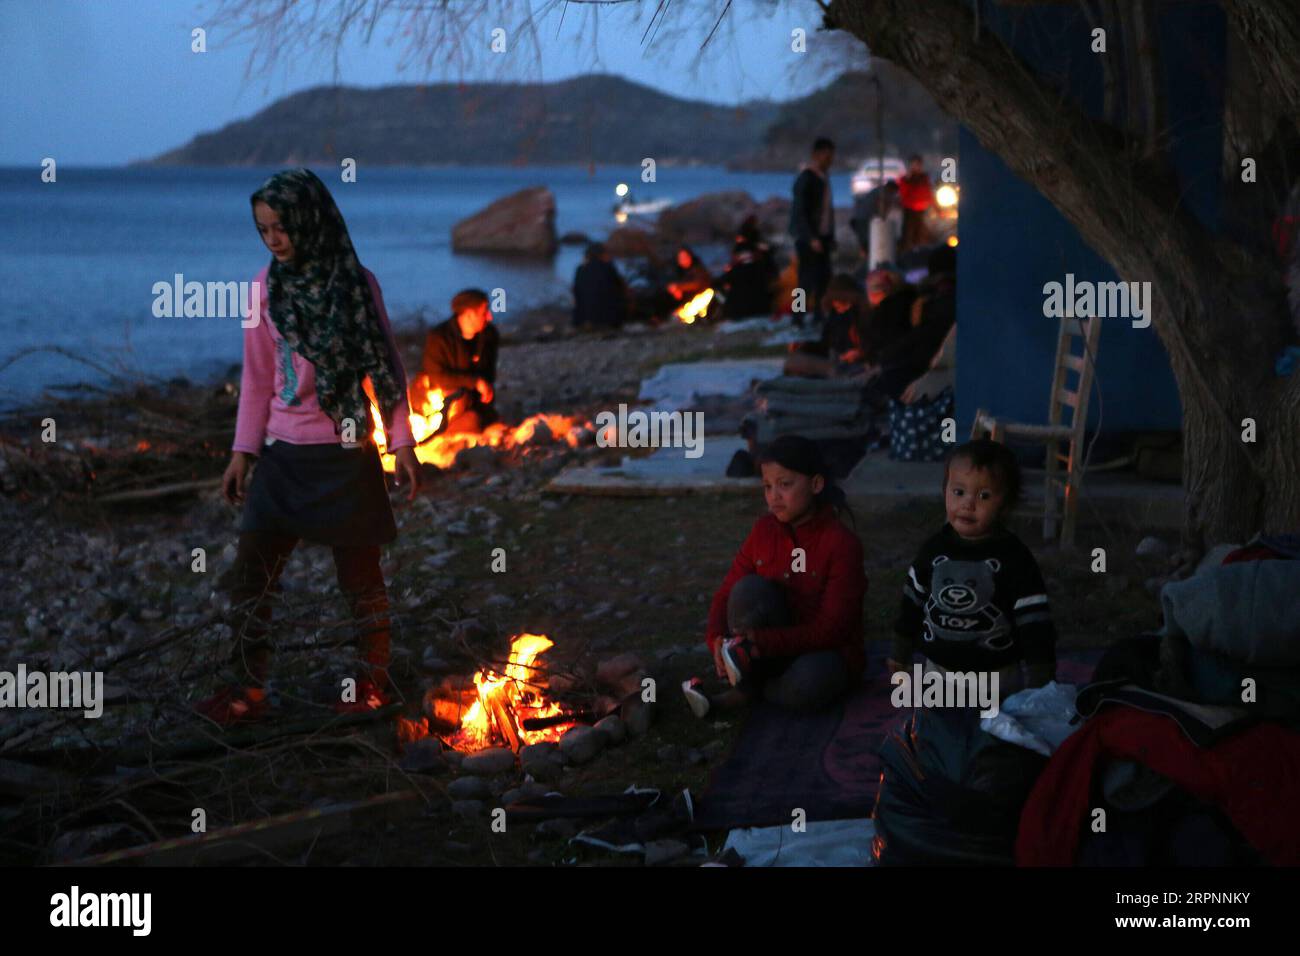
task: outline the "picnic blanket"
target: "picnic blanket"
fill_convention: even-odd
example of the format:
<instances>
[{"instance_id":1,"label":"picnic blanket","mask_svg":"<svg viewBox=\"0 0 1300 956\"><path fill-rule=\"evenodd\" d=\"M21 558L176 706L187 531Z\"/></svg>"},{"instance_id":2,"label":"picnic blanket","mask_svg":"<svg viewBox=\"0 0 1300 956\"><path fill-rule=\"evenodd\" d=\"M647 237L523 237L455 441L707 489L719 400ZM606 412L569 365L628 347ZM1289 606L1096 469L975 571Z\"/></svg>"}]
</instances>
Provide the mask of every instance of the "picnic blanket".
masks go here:
<instances>
[{"instance_id":1,"label":"picnic blanket","mask_svg":"<svg viewBox=\"0 0 1300 956\"><path fill-rule=\"evenodd\" d=\"M878 750L890 728L909 713L892 706L889 696L893 688L884 677L884 645L871 648L867 680L837 707L812 715L792 714L765 703L754 705L729 759L713 773L705 792L697 803L694 828L700 830L790 825L795 809L802 810L808 821L862 818L871 815L881 771ZM1088 682L1100 651L1059 651L1058 681L1079 685Z\"/></svg>"}]
</instances>

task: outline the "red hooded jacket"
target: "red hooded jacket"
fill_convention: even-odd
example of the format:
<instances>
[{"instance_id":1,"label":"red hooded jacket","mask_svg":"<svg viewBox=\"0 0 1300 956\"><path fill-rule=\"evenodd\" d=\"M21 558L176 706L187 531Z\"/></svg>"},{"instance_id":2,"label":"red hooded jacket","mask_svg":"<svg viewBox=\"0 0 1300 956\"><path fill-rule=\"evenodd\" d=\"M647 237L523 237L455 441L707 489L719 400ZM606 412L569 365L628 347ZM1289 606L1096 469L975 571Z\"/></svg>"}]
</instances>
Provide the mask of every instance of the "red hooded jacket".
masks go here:
<instances>
[{"instance_id":1,"label":"red hooded jacket","mask_svg":"<svg viewBox=\"0 0 1300 956\"><path fill-rule=\"evenodd\" d=\"M866 661L863 622L863 605L867 587L862 545L856 534L841 523L830 506L823 506L808 523L793 528L769 513L756 521L711 603L706 641L712 651L717 641L727 634L727 603L733 585L746 575L755 574L782 583L795 625L757 629L755 639L763 656L793 656L807 652L832 649L840 651L855 678L863 673ZM803 570L795 571L794 548L804 549Z\"/></svg>"}]
</instances>

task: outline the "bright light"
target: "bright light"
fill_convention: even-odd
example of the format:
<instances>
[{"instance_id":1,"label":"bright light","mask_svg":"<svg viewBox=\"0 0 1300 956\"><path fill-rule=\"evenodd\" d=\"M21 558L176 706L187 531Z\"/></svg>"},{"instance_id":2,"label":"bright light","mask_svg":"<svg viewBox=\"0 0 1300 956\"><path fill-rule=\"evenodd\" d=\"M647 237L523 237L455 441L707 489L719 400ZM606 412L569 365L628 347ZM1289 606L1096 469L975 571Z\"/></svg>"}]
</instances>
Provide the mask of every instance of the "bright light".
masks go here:
<instances>
[{"instance_id":1,"label":"bright light","mask_svg":"<svg viewBox=\"0 0 1300 956\"><path fill-rule=\"evenodd\" d=\"M956 235L948 236L947 245L951 247L957 247L959 243L958 237Z\"/></svg>"},{"instance_id":2,"label":"bright light","mask_svg":"<svg viewBox=\"0 0 1300 956\"><path fill-rule=\"evenodd\" d=\"M935 196L937 204L943 208L950 208L956 206L958 199L958 191L951 185L945 184L940 186L936 192Z\"/></svg>"},{"instance_id":3,"label":"bright light","mask_svg":"<svg viewBox=\"0 0 1300 956\"><path fill-rule=\"evenodd\" d=\"M626 183L619 183L616 187L615 191L617 196L622 197L627 195L629 188Z\"/></svg>"}]
</instances>

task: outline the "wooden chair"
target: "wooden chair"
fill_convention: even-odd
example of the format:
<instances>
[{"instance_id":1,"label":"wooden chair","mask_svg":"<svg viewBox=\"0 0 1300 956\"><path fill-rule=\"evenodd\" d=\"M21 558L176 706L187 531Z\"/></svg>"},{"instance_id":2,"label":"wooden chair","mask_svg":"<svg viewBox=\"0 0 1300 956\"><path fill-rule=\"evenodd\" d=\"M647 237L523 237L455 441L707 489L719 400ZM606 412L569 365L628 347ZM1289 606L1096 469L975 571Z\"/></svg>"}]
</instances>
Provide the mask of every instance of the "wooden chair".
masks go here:
<instances>
[{"instance_id":1,"label":"wooden chair","mask_svg":"<svg viewBox=\"0 0 1300 956\"><path fill-rule=\"evenodd\" d=\"M1003 420L982 409L976 410L972 438L987 436L998 442L1045 444L1046 448L1046 470L1044 492L1044 540L1054 540L1060 524L1060 544L1072 546L1083 477L1084 436L1101 326L1100 318L1093 317L1080 319L1066 315L1060 322L1047 424L1032 424ZM1072 372L1076 377L1074 387L1067 383ZM1061 454L1062 443L1068 449ZM1064 421L1068 408L1069 422ZM1075 341L1082 343L1076 350Z\"/></svg>"}]
</instances>

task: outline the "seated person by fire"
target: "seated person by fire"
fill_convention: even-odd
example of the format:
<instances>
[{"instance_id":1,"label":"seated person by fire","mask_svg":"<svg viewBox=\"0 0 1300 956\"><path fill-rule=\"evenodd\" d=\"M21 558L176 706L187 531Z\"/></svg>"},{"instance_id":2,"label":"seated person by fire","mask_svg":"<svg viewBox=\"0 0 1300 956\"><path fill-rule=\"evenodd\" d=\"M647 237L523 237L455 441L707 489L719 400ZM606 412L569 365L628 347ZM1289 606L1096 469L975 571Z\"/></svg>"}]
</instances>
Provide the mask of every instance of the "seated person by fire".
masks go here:
<instances>
[{"instance_id":1,"label":"seated person by fire","mask_svg":"<svg viewBox=\"0 0 1300 956\"><path fill-rule=\"evenodd\" d=\"M493 323L488 295L480 289L464 289L451 299L452 317L431 330L426 338L420 372L411 384L411 408L419 409L436 396L443 419L440 434L479 432L498 420L494 387L500 335Z\"/></svg>"}]
</instances>

